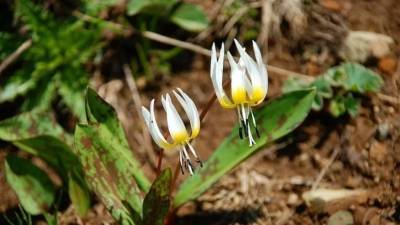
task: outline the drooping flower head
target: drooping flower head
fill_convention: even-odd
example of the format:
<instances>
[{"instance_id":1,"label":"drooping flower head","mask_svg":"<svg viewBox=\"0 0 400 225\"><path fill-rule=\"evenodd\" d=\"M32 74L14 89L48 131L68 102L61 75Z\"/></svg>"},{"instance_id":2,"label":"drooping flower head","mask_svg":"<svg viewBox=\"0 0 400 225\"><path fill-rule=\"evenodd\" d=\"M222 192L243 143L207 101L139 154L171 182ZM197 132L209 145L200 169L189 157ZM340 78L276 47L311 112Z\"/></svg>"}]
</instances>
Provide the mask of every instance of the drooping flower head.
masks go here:
<instances>
[{"instance_id":1,"label":"drooping flower head","mask_svg":"<svg viewBox=\"0 0 400 225\"><path fill-rule=\"evenodd\" d=\"M223 80L224 53L224 45L222 44L218 58L215 44L213 44L212 48L210 72L211 78L218 100L222 107L227 108L236 108L239 119L239 134L241 138L248 137L250 146L256 143L251 132L250 119L258 137L259 134L251 107L258 105L265 99L268 89L268 76L266 68L263 62L261 53L256 43L253 40L253 49L255 57L255 60L246 53L245 49L241 46L237 40L234 41L240 57L237 62L228 51L227 56L230 67L230 85L231 83L230 98L224 90Z\"/></svg>"},{"instance_id":2,"label":"drooping flower head","mask_svg":"<svg viewBox=\"0 0 400 225\"><path fill-rule=\"evenodd\" d=\"M191 140L198 136L200 129L200 123L199 114L195 105L191 98L178 87L177 91L173 91L174 95L181 105L189 120L191 128L189 132L184 123L177 110L173 104L170 95L161 96L161 102L163 107L166 112L167 125L171 140L169 142L160 129L156 121L154 107L155 101L153 98L150 104L150 111L146 108L142 106L142 114L149 131L156 144L161 148L168 150L179 149L179 157L182 174L185 168L192 174L194 169L189 153L190 153L201 166L203 164L190 143Z\"/></svg>"}]
</instances>

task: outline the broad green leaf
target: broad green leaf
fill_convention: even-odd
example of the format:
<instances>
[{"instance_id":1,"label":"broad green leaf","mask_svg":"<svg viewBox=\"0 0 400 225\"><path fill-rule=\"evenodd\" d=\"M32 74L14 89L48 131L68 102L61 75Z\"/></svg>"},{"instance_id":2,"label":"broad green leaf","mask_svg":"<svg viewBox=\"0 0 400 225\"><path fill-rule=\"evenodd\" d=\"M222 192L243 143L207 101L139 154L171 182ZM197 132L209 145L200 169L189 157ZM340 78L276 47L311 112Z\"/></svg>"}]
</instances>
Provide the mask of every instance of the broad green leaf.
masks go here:
<instances>
[{"instance_id":1,"label":"broad green leaf","mask_svg":"<svg viewBox=\"0 0 400 225\"><path fill-rule=\"evenodd\" d=\"M173 5L177 3L177 0L129 0L127 7L127 14L131 16L141 13L147 13L160 16L166 14Z\"/></svg>"},{"instance_id":2,"label":"broad green leaf","mask_svg":"<svg viewBox=\"0 0 400 225\"><path fill-rule=\"evenodd\" d=\"M134 224L130 216L129 210L123 205L123 201L127 201L132 208L137 212L141 212L141 202L139 190L136 188L136 184L133 175L133 168L129 167L123 157L115 151L118 146L112 147L116 140L111 135L106 138L98 135L104 131L98 129L99 125L95 126L83 125L78 125L75 130L75 149L79 157L84 169L86 180L91 188L105 205L115 219L119 221L124 225L129 225Z\"/></svg>"},{"instance_id":3,"label":"broad green leaf","mask_svg":"<svg viewBox=\"0 0 400 225\"><path fill-rule=\"evenodd\" d=\"M148 194L146 196L143 203L143 225L163 225L166 216L169 210L170 204L170 189L172 174L170 168L163 170L153 183Z\"/></svg>"},{"instance_id":4,"label":"broad green leaf","mask_svg":"<svg viewBox=\"0 0 400 225\"><path fill-rule=\"evenodd\" d=\"M0 139L7 141L17 141L25 139L33 138L42 135L46 135L60 138L68 143L71 143L70 137L66 134L61 126L57 122L52 114L50 113L35 111L23 113L5 120L0 121Z\"/></svg>"},{"instance_id":5,"label":"broad green leaf","mask_svg":"<svg viewBox=\"0 0 400 225\"><path fill-rule=\"evenodd\" d=\"M26 211L33 215L36 215L44 213L49 209L53 202L55 198L55 188L53 184L45 172L44 173L41 169L34 165L28 160L9 155L6 160L5 164L5 168L6 176L7 181L16 193L22 206L23 206Z\"/></svg>"},{"instance_id":6,"label":"broad green leaf","mask_svg":"<svg viewBox=\"0 0 400 225\"><path fill-rule=\"evenodd\" d=\"M182 3L173 11L170 17L170 20L174 23L186 30L194 32L198 32L203 30L207 28L208 26L208 21L207 17L203 11L202 9L195 5L187 3Z\"/></svg>"},{"instance_id":7,"label":"broad green leaf","mask_svg":"<svg viewBox=\"0 0 400 225\"><path fill-rule=\"evenodd\" d=\"M94 124L99 130L99 135L104 141L103 145L109 146L115 149L110 157L117 159L122 157L124 162L129 170L129 174L132 174L136 180L136 182L141 190L148 192L150 185L150 183L140 168L140 165L134 156L130 148L123 128L119 121L115 110L99 96L97 94L94 90L88 88L86 98L86 113L89 124Z\"/></svg>"},{"instance_id":8,"label":"broad green leaf","mask_svg":"<svg viewBox=\"0 0 400 225\"><path fill-rule=\"evenodd\" d=\"M379 91L383 84L383 80L379 75L363 66L359 64L353 63L347 63L340 65L329 70L327 72L325 75L331 82L334 85L343 87L345 90L355 92L361 93L370 92L375 92Z\"/></svg>"},{"instance_id":9,"label":"broad green leaf","mask_svg":"<svg viewBox=\"0 0 400 225\"><path fill-rule=\"evenodd\" d=\"M238 139L238 127L236 126L231 133L214 152L206 162L203 167L196 171L194 175L186 180L180 187L174 199L174 208L178 207L188 201L196 198L205 191L221 177L239 164L244 160L259 150L266 144L270 143L294 130L305 119L309 112L315 96L315 89L310 89L291 92L284 95L279 98L272 101L264 107L256 111L257 124L259 125L261 137L255 141L258 143L252 147L248 147L248 141Z\"/></svg>"},{"instance_id":10,"label":"broad green leaf","mask_svg":"<svg viewBox=\"0 0 400 225\"><path fill-rule=\"evenodd\" d=\"M61 177L65 183L74 182L75 186L75 190L79 188L81 191L79 202L89 202L90 196L87 187L83 178L83 171L80 162L76 155L74 155L71 149L66 143L71 143L70 137L56 122L52 114L34 111L32 112L27 112L5 120L0 121L0 139L11 142L22 150L39 157L46 161L49 165L55 169ZM72 199L75 193L69 190L70 196L74 204L77 208L83 205L77 202Z\"/></svg>"}]
</instances>

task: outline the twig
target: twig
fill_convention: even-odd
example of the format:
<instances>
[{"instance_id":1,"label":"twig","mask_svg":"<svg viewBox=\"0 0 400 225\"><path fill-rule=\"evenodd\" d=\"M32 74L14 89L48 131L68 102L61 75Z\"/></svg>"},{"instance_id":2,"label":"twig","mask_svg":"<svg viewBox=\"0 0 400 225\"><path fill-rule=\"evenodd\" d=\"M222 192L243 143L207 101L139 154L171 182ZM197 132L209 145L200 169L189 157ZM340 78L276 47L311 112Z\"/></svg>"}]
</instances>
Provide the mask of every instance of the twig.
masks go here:
<instances>
[{"instance_id":1,"label":"twig","mask_svg":"<svg viewBox=\"0 0 400 225\"><path fill-rule=\"evenodd\" d=\"M24 42L10 55L0 64L0 74L11 64L18 59L18 57L32 45L32 40L30 39Z\"/></svg>"},{"instance_id":2,"label":"twig","mask_svg":"<svg viewBox=\"0 0 400 225\"><path fill-rule=\"evenodd\" d=\"M317 178L313 184L311 190L314 191L318 186L321 181L325 175L329 168L332 164L336 158L338 154L340 151L340 147L336 147L333 152L328 162L324 167L319 174Z\"/></svg>"},{"instance_id":3,"label":"twig","mask_svg":"<svg viewBox=\"0 0 400 225\"><path fill-rule=\"evenodd\" d=\"M377 97L382 100L395 105L400 105L400 99L392 96L386 95L381 93L377 93Z\"/></svg>"},{"instance_id":4,"label":"twig","mask_svg":"<svg viewBox=\"0 0 400 225\"><path fill-rule=\"evenodd\" d=\"M142 118L140 115L141 115L141 106L143 105L134 79L133 80L133 75L129 65L125 64L124 63L123 68L125 75L126 81L130 90L132 98L134 102L135 108L140 118ZM141 121L140 125L142 129L142 137L144 141L144 145L147 150L146 153L148 157L153 169L156 168L155 166L156 157L154 153L154 149L152 145L151 139L148 132L145 131L145 125L143 119L139 120Z\"/></svg>"},{"instance_id":5,"label":"twig","mask_svg":"<svg viewBox=\"0 0 400 225\"><path fill-rule=\"evenodd\" d=\"M211 52L209 50L197 45L187 42L172 38L153 32L149 31L142 31L144 32L139 32L139 34L151 40L157 41L161 43L167 44L179 47L185 49L190 50L197 53L208 56L211 56Z\"/></svg>"}]
</instances>

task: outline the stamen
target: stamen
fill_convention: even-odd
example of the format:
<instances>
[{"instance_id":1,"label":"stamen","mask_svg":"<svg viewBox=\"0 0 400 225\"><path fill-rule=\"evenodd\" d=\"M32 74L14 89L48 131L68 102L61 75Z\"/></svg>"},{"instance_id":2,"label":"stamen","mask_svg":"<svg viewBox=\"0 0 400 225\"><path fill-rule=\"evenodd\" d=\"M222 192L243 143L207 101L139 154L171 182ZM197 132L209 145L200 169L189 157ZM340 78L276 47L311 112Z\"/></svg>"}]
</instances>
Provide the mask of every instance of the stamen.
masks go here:
<instances>
[{"instance_id":1,"label":"stamen","mask_svg":"<svg viewBox=\"0 0 400 225\"><path fill-rule=\"evenodd\" d=\"M182 146L185 163L185 166L188 171L189 169L189 172L192 176L193 174L193 166L191 162L190 158L188 154L185 146L184 145Z\"/></svg>"},{"instance_id":2,"label":"stamen","mask_svg":"<svg viewBox=\"0 0 400 225\"><path fill-rule=\"evenodd\" d=\"M182 149L181 151L180 149L179 154L180 167L182 175L184 175L184 167L183 162Z\"/></svg>"},{"instance_id":3,"label":"stamen","mask_svg":"<svg viewBox=\"0 0 400 225\"><path fill-rule=\"evenodd\" d=\"M200 158L196 153L196 152L193 147L188 141L187 144L191 152L195 158L197 163L199 163L202 168L203 164Z\"/></svg>"},{"instance_id":4,"label":"stamen","mask_svg":"<svg viewBox=\"0 0 400 225\"><path fill-rule=\"evenodd\" d=\"M257 126L253 111L252 110L250 106L249 109L249 110L252 120L256 133L257 137L260 138L260 134L258 129Z\"/></svg>"}]
</instances>

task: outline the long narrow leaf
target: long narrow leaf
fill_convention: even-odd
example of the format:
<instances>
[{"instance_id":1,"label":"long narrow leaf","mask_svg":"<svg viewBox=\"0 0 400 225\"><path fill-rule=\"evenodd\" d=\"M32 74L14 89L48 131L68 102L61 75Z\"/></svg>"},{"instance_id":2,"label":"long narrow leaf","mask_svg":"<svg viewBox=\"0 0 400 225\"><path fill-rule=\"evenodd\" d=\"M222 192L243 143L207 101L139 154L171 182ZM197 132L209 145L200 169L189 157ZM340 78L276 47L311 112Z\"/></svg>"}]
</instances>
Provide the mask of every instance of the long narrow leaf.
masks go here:
<instances>
[{"instance_id":1,"label":"long narrow leaf","mask_svg":"<svg viewBox=\"0 0 400 225\"><path fill-rule=\"evenodd\" d=\"M247 141L238 139L237 127L234 128L232 134L223 141L223 142L215 151L200 170L196 171L195 175L186 180L179 189L174 200L174 207L178 207L188 201L196 198L205 191L221 177L239 164L244 160L256 152L260 150L262 146L284 136L296 128L306 117L310 110L315 94L314 89L306 90L291 92L275 100L256 112L256 116L257 122L260 127L261 138L257 139L257 144L250 148Z\"/></svg>"}]
</instances>

